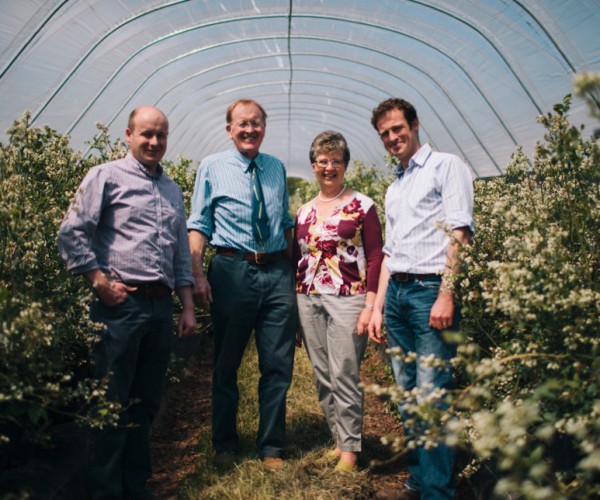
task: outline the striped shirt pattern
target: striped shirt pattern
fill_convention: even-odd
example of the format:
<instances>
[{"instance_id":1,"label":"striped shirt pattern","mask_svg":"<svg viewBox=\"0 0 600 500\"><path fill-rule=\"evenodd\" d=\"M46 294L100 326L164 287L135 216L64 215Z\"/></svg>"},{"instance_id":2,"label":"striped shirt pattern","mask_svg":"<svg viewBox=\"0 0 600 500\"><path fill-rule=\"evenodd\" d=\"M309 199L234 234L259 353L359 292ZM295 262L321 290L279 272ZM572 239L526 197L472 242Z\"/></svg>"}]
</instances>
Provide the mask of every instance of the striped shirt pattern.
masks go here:
<instances>
[{"instance_id":1,"label":"striped shirt pattern","mask_svg":"<svg viewBox=\"0 0 600 500\"><path fill-rule=\"evenodd\" d=\"M59 230L58 242L60 255L70 273L79 274L99 268L117 280L132 283L161 282L173 289L192 284L191 260L183 200L180 188L162 172L162 167L158 166L158 174L153 176L129 153L126 158L93 167L87 174L82 182Z\"/></svg>"},{"instance_id":2,"label":"striped shirt pattern","mask_svg":"<svg viewBox=\"0 0 600 500\"><path fill-rule=\"evenodd\" d=\"M209 156L202 161L197 172L191 212L187 225L189 230L197 230L206 235L213 246L231 248L248 252L275 252L287 249L284 232L294 226L294 222L289 213L289 203L285 168L282 162L273 156L261 153L254 159L263 193L271 233L268 239L261 243L254 240L251 224L251 173L249 169L250 160L236 150L230 150Z\"/></svg>"},{"instance_id":3,"label":"striped shirt pattern","mask_svg":"<svg viewBox=\"0 0 600 500\"><path fill-rule=\"evenodd\" d=\"M445 270L449 237L438 227L439 223L452 229L468 226L474 232L473 217L473 181L467 165L455 155L435 152L425 143L410 160L408 168L390 186L386 194L385 206L386 220L386 239L383 251L388 257L387 264L390 274L401 272L416 273L437 273Z\"/></svg>"}]
</instances>

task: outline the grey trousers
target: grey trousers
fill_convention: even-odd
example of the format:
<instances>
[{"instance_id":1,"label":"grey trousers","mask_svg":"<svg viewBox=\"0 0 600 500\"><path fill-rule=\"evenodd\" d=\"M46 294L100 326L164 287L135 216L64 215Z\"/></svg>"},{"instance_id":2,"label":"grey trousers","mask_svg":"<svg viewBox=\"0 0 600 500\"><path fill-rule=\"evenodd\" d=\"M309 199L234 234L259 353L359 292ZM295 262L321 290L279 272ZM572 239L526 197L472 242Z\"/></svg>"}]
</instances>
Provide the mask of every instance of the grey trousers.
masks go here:
<instances>
[{"instance_id":1,"label":"grey trousers","mask_svg":"<svg viewBox=\"0 0 600 500\"><path fill-rule=\"evenodd\" d=\"M357 322L365 302L365 295L344 296L315 294L309 295L297 294L300 321L305 345L313 367L319 399L326 420L336 444L342 451L361 452L363 405L363 392L359 386L360 380L360 368L369 335L357 336Z\"/></svg>"}]
</instances>

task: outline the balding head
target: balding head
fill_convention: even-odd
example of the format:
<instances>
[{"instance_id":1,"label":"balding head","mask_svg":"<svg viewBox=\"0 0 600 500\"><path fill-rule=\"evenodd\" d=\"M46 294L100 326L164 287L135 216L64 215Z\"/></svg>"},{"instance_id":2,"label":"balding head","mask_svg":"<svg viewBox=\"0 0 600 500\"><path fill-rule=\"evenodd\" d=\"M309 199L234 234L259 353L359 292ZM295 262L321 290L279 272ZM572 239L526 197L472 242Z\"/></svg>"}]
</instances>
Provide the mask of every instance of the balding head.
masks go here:
<instances>
[{"instance_id":1,"label":"balding head","mask_svg":"<svg viewBox=\"0 0 600 500\"><path fill-rule=\"evenodd\" d=\"M168 120L164 113L155 107L149 106L142 106L133 110L130 115L127 129L126 130L126 138L129 145L132 155L152 173L156 172L156 167L166 152L169 127Z\"/></svg>"}]
</instances>

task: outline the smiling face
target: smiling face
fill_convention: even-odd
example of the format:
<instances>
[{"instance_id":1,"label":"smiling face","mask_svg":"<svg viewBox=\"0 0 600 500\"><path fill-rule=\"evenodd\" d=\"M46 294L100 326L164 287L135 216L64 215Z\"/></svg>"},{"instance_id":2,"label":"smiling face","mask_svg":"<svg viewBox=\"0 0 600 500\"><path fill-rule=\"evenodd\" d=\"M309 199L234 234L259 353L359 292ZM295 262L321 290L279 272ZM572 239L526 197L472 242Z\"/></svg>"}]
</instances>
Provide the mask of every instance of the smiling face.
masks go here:
<instances>
[{"instance_id":1,"label":"smiling face","mask_svg":"<svg viewBox=\"0 0 600 500\"><path fill-rule=\"evenodd\" d=\"M316 155L315 160L312 164L312 168L319 183L322 193L327 196L332 196L340 192L342 188L347 164L344 160L344 155L342 150L323 152Z\"/></svg>"},{"instance_id":2,"label":"smiling face","mask_svg":"<svg viewBox=\"0 0 600 500\"><path fill-rule=\"evenodd\" d=\"M418 135L419 124L418 119L414 120L411 127L408 123L401 109L393 108L382 115L377 121L377 129L384 146L386 150L398 159L403 167L407 168L411 157L417 152L420 147Z\"/></svg>"},{"instance_id":3,"label":"smiling face","mask_svg":"<svg viewBox=\"0 0 600 500\"><path fill-rule=\"evenodd\" d=\"M129 125L126 130L126 139L129 145L131 153L137 160L151 171L154 172L158 164L166 152L168 132L169 127L167 118L162 112L155 108L151 107L141 107L136 110L130 119Z\"/></svg>"},{"instance_id":4,"label":"smiling face","mask_svg":"<svg viewBox=\"0 0 600 500\"><path fill-rule=\"evenodd\" d=\"M234 143L238 151L245 156L251 159L256 158L265 135L266 123L263 115L259 107L254 104L239 103L233 110L231 114L231 121L227 124L226 129L227 133Z\"/></svg>"}]
</instances>

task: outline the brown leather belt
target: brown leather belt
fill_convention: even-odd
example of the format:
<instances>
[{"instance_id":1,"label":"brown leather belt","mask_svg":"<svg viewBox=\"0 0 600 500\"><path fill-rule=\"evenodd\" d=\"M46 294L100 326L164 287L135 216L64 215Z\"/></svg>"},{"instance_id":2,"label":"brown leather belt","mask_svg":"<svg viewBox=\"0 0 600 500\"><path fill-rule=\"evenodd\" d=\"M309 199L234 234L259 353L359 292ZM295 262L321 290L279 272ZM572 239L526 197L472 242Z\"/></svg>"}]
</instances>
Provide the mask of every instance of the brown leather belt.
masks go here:
<instances>
[{"instance_id":1,"label":"brown leather belt","mask_svg":"<svg viewBox=\"0 0 600 500\"><path fill-rule=\"evenodd\" d=\"M404 282L422 280L434 278L440 278L441 280L441 275L433 273L423 274L418 274L399 272L401 273L395 273L391 275L393 279L399 282Z\"/></svg>"},{"instance_id":2,"label":"brown leather belt","mask_svg":"<svg viewBox=\"0 0 600 500\"><path fill-rule=\"evenodd\" d=\"M153 300L160 299L169 295L171 295L172 291L170 288L162 283L124 283L128 286L137 288L135 291L129 292L132 295L139 296L144 298Z\"/></svg>"},{"instance_id":3,"label":"brown leather belt","mask_svg":"<svg viewBox=\"0 0 600 500\"><path fill-rule=\"evenodd\" d=\"M243 251L230 248L217 247L216 252L219 255L234 257L258 265L262 265L279 261L283 259L283 251L270 253L255 252L253 253Z\"/></svg>"}]
</instances>

